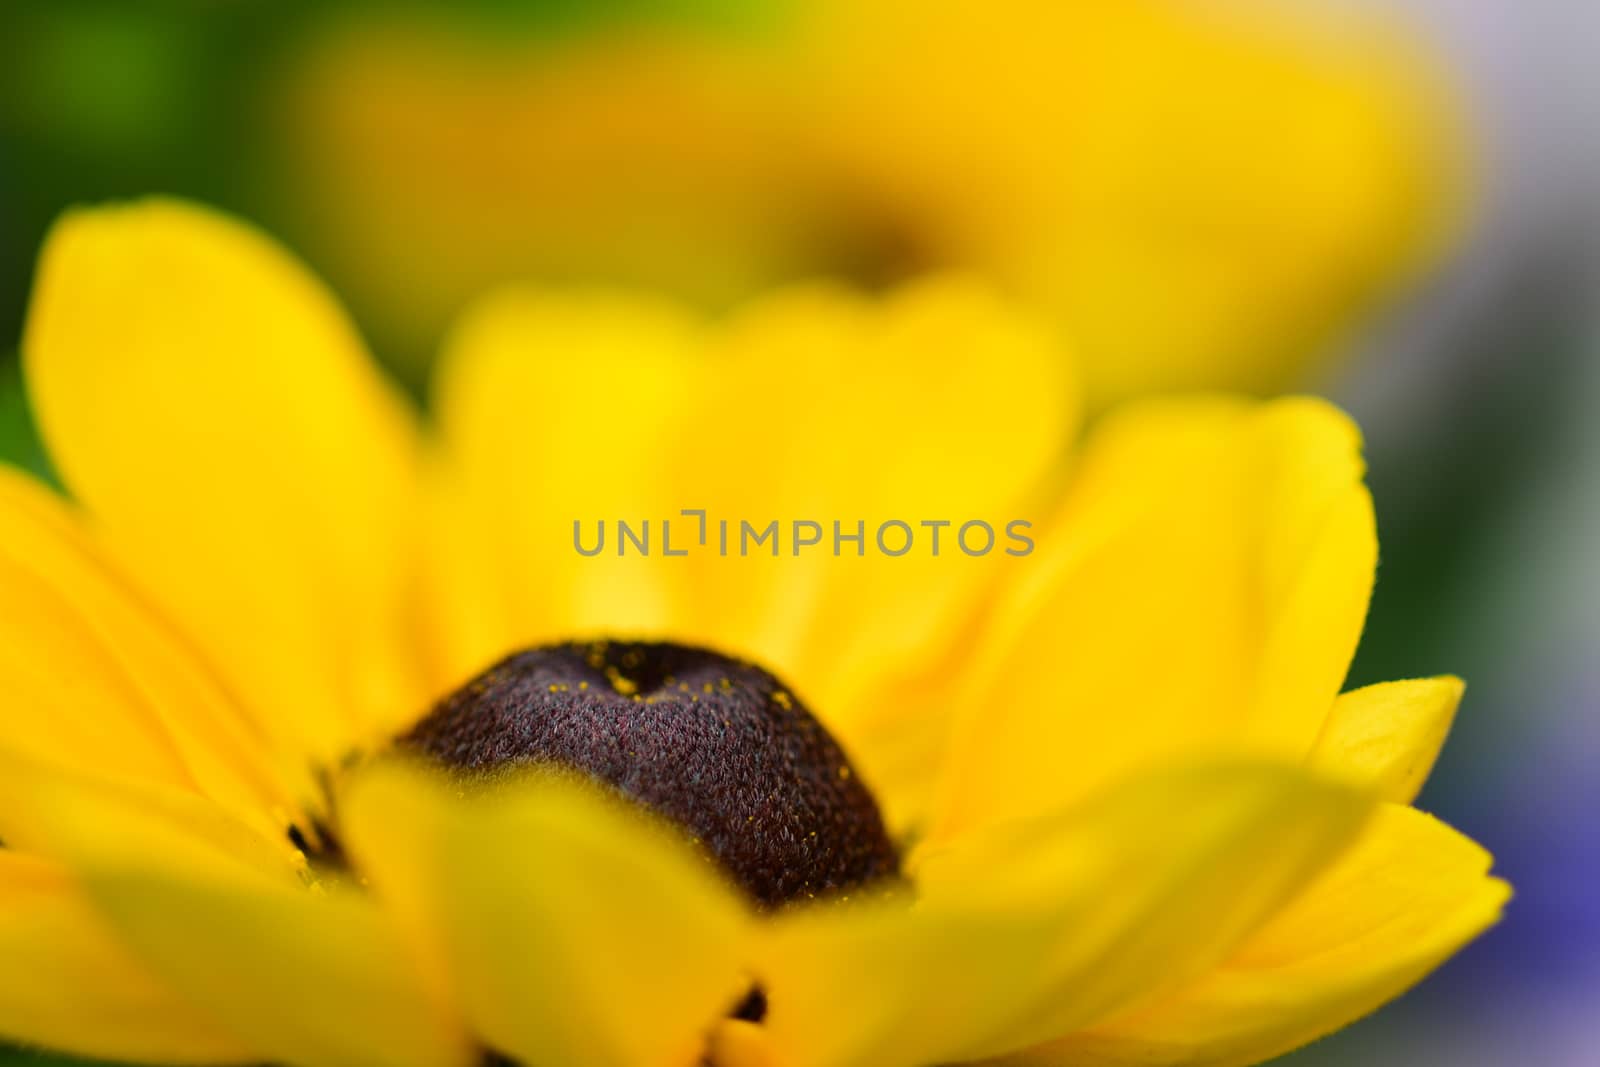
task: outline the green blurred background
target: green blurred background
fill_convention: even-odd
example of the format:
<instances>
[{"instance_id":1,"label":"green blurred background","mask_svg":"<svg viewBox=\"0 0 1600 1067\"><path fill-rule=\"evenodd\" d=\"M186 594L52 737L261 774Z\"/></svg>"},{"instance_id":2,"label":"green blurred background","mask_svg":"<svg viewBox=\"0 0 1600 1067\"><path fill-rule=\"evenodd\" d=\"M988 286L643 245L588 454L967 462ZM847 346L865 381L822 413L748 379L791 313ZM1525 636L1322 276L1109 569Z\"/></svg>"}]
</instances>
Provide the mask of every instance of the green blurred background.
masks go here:
<instances>
[{"instance_id":1,"label":"green blurred background","mask_svg":"<svg viewBox=\"0 0 1600 1067\"><path fill-rule=\"evenodd\" d=\"M1445 672L1466 674L1471 685L1460 723L1421 805L1486 843L1519 893L1504 924L1397 1006L1293 1058L1301 1064L1600 1064L1600 818L1600 332L1593 264L1594 144L1582 111L1595 97L1580 45L1594 25L1576 5L1547 0L1496 13L1474 0L1408 0L1418 28L1452 67L1483 166L1484 201L1462 248L1381 320L1363 323L1333 369L1307 384L1350 406L1366 429L1383 553L1378 590L1351 684ZM200 199L256 220L306 255L341 291L361 291L326 247L302 202L272 104L290 60L330 18L390 17L397 6L295 2L11 0L0 11L0 285L0 459L49 474L29 422L15 358L37 249L52 219L67 205L159 192ZM765 12L734 0L501 0L452 6L452 17L487 37L553 38L663 20L758 32ZM381 359L414 386L428 347L355 300L356 313ZM50 1061L0 1049L0 1063Z\"/></svg>"}]
</instances>

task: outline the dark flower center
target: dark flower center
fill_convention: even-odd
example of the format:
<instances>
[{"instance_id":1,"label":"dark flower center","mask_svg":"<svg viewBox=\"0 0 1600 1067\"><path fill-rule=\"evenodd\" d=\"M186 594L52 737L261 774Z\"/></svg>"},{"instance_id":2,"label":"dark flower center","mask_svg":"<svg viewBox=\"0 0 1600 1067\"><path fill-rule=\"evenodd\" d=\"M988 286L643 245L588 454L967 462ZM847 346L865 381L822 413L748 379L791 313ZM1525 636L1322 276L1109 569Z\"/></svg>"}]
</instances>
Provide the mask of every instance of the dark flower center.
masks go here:
<instances>
[{"instance_id":1,"label":"dark flower center","mask_svg":"<svg viewBox=\"0 0 1600 1067\"><path fill-rule=\"evenodd\" d=\"M478 676L436 706L400 743L461 771L487 773L519 765L551 763L588 774L688 830L736 883L763 907L859 888L895 877L899 861L873 798L834 739L789 690L764 669L703 649L662 643L556 644L515 654Z\"/></svg>"}]
</instances>

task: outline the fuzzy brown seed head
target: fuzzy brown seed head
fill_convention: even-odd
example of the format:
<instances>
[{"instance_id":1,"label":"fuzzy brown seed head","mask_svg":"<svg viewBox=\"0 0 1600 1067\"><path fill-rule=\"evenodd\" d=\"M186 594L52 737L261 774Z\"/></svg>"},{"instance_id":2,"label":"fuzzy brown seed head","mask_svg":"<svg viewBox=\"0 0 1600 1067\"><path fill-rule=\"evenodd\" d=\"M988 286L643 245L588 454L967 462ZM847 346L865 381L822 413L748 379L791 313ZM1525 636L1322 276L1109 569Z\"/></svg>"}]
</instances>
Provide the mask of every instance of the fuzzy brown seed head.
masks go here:
<instances>
[{"instance_id":1,"label":"fuzzy brown seed head","mask_svg":"<svg viewBox=\"0 0 1600 1067\"><path fill-rule=\"evenodd\" d=\"M670 644L593 642L548 646L511 655L441 702L399 742L461 772L489 773L524 764L554 764L586 773L686 829L757 903L763 907L866 887L896 877L899 861L874 800L834 739L791 692L763 669L706 650Z\"/></svg>"}]
</instances>

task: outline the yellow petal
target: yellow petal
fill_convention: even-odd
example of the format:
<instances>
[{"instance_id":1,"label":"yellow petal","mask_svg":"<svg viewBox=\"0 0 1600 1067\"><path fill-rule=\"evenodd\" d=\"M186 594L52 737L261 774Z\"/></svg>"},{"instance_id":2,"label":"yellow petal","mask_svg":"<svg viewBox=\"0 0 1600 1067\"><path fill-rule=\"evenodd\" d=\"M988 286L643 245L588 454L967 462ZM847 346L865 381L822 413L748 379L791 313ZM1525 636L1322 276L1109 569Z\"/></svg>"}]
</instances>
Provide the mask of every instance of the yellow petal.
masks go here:
<instances>
[{"instance_id":1,"label":"yellow petal","mask_svg":"<svg viewBox=\"0 0 1600 1067\"><path fill-rule=\"evenodd\" d=\"M758 1024L738 1019L726 1019L718 1023L710 1038L708 1062L718 1067L783 1067L784 1062L765 1028Z\"/></svg>"},{"instance_id":2,"label":"yellow petal","mask_svg":"<svg viewBox=\"0 0 1600 1067\"><path fill-rule=\"evenodd\" d=\"M718 408L734 447L705 445L683 460L681 478L716 515L818 521L825 546L799 558L709 558L694 573L695 630L758 658L786 675L856 758L894 824L905 823L920 806L946 726L944 698L952 666L962 661L976 603L1003 576L1031 566L1006 531L1014 520L1041 525L1037 494L1064 454L1075 427L1077 407L1068 354L1042 327L971 281L946 277L905 287L875 305L805 289L755 305L726 329ZM914 540L904 555L885 555L877 537L890 520L907 524ZM835 556L834 521L848 534L865 525L866 556L844 542Z\"/></svg>"},{"instance_id":3,"label":"yellow petal","mask_svg":"<svg viewBox=\"0 0 1600 1067\"><path fill-rule=\"evenodd\" d=\"M672 305L623 296L549 294L513 289L486 300L467 315L449 341L434 390L448 466L435 510L445 511L443 552L468 553L488 580L471 581L458 560L435 561L454 570L437 583L446 597L460 598L452 587L463 581L488 593L469 608L498 622L500 631L482 633L482 648L467 644L447 671L455 683L516 647L603 630L624 633L663 630L670 622L661 568L657 558L617 558L613 545L595 559L582 556L574 549L574 522L581 522L587 544L598 520L656 521L684 506L661 495L666 473L662 444L671 429L694 417L686 404L696 382L695 326L687 312Z\"/></svg>"},{"instance_id":4,"label":"yellow petal","mask_svg":"<svg viewBox=\"0 0 1600 1067\"><path fill-rule=\"evenodd\" d=\"M83 531L77 516L49 491L17 473L0 468L0 691L5 692L0 748L84 774L159 783L200 792L262 828L282 832L291 809L312 794L311 783L290 761L273 756L270 741L220 684L198 653L151 605Z\"/></svg>"},{"instance_id":5,"label":"yellow petal","mask_svg":"<svg viewBox=\"0 0 1600 1067\"><path fill-rule=\"evenodd\" d=\"M1387 4L1191 4L1170 0L872 0L749 5L765 33L698 24L602 26L571 39L524 34L485 64L471 35L395 17L324 28L285 70L293 90L279 95L304 198L320 215L318 235L390 329L412 339L437 335L439 320L494 280L513 275L623 278L718 306L798 272L880 278L959 266L1000 281L1081 343L1097 401L1158 388L1227 387L1276 391L1301 378L1310 358L1346 349L1326 340L1416 267L1455 213L1454 160L1427 57L1395 42ZM1335 7L1337 33L1307 14Z\"/></svg>"},{"instance_id":6,"label":"yellow petal","mask_svg":"<svg viewBox=\"0 0 1600 1067\"><path fill-rule=\"evenodd\" d=\"M1299 762L1309 751L1348 668L1363 622L1375 566L1376 538L1355 428L1339 412L1315 400L1289 400L1260 405L1219 401L1151 401L1106 420L1091 441L1061 513L985 635L976 682L962 700L938 834L1056 807L1128 769L1198 750L1232 750Z\"/></svg>"},{"instance_id":7,"label":"yellow petal","mask_svg":"<svg viewBox=\"0 0 1600 1067\"><path fill-rule=\"evenodd\" d=\"M298 884L304 859L285 837L286 827L265 831L238 818L226 808L192 792L161 785L118 781L63 771L0 751L0 840L8 846L70 864L122 865L138 869L171 869L257 884Z\"/></svg>"},{"instance_id":8,"label":"yellow petal","mask_svg":"<svg viewBox=\"0 0 1600 1067\"><path fill-rule=\"evenodd\" d=\"M492 509L480 506L484 499L471 485L455 458L437 450L427 457L422 476L424 507L421 521L416 613L420 668L429 691L437 696L449 693L512 649L523 646L516 617L518 598L500 547L503 534Z\"/></svg>"},{"instance_id":9,"label":"yellow petal","mask_svg":"<svg viewBox=\"0 0 1600 1067\"><path fill-rule=\"evenodd\" d=\"M61 867L11 850L0 850L0 960L0 1037L77 1055L107 1059L184 1064L252 1063L252 1054L202 1013L156 980L115 940Z\"/></svg>"},{"instance_id":10,"label":"yellow petal","mask_svg":"<svg viewBox=\"0 0 1600 1067\"><path fill-rule=\"evenodd\" d=\"M1044 331L971 283L949 279L908 287L878 304L825 286L798 288L753 304L719 325L696 324L679 310L617 298L510 291L488 300L465 319L440 373L439 402L449 460L439 497L448 516L436 531L439 620L504 619L499 639L479 623L448 675L452 684L517 644L593 631L667 634L748 656L779 672L839 734L892 809L925 781L944 723L920 673L943 668L961 647L973 604L997 573L1029 562L1007 555L1006 523L1034 516L1031 495L1056 463L1072 433L1076 405L1064 355ZM652 525L651 557L618 558L618 519ZM879 525L891 519L909 524L917 546L907 555L887 556L873 544ZM981 559L960 551L960 526L973 519L991 524L995 544ZM575 521L590 546L603 519L611 536L599 557L580 557L572 542ZM783 545L741 549L742 522L759 531L774 523ZM865 559L849 541L834 555L834 522L849 536L863 524ZM815 523L816 546L794 550L795 523ZM668 519L673 550L689 558L665 556ZM982 529L973 529L967 543L983 547Z\"/></svg>"},{"instance_id":11,"label":"yellow petal","mask_svg":"<svg viewBox=\"0 0 1600 1067\"><path fill-rule=\"evenodd\" d=\"M826 288L797 289L752 305L726 325L714 342L717 369L708 416L721 435L693 435L678 465L683 492L697 491L714 517L820 521L825 527L823 550L797 555L787 547L778 566L755 569L763 560L715 557L698 574L697 614L738 641L755 631L758 653L816 687L820 704L832 708L858 701L868 675L946 640L961 617L950 606L1002 563L1019 566L998 529L995 547L980 559L960 550L959 526L975 518L1001 528L1011 518L1036 518L1027 506L1073 435L1076 407L1067 354L1040 327L974 283L948 277L905 287L875 305ZM898 519L913 527L912 549L890 557L876 548L878 525ZM849 541L834 555L833 519L849 534L865 519L868 545L864 560ZM727 625L728 610L751 617L749 624ZM938 531L939 555L926 521L949 523ZM968 543L981 547L985 541L975 529Z\"/></svg>"},{"instance_id":12,"label":"yellow petal","mask_svg":"<svg viewBox=\"0 0 1600 1067\"><path fill-rule=\"evenodd\" d=\"M371 367L352 328L327 292L290 256L259 232L212 212L174 202L148 201L69 214L53 229L42 255L23 346L27 385L45 442L67 486L225 670L269 727L323 761L334 758L396 711L409 715L420 704L394 642L402 564L410 550L410 496L415 444L411 414Z\"/></svg>"},{"instance_id":13,"label":"yellow petal","mask_svg":"<svg viewBox=\"0 0 1600 1067\"><path fill-rule=\"evenodd\" d=\"M434 997L392 922L363 897L241 885L98 869L85 875L87 890L117 932L150 968L235 1033L261 1060L317 1067L445 1067L475 1063L477 1054L450 1009Z\"/></svg>"},{"instance_id":14,"label":"yellow petal","mask_svg":"<svg viewBox=\"0 0 1600 1067\"><path fill-rule=\"evenodd\" d=\"M800 8L796 32L815 47L811 103L822 137L874 203L886 204L915 256L979 270L1054 318L1083 347L1085 376L1096 405L1142 392L1199 388L1281 389L1293 382L1355 310L1411 271L1458 219L1450 125L1429 57L1401 41L1386 17L1359 17L1340 4L1339 32L1328 32L1309 4L1200 6L1161 0L1073 3L1021 0L981 6L957 0L817 0Z\"/></svg>"},{"instance_id":15,"label":"yellow petal","mask_svg":"<svg viewBox=\"0 0 1600 1067\"><path fill-rule=\"evenodd\" d=\"M744 910L698 855L637 812L574 782L541 777L497 787L489 796L459 799L457 788L405 767L379 767L359 776L342 801L347 846L375 892L413 930L423 949L459 991L469 1020L488 1046L521 1062L626 1067L690 1067L700 1061L708 1032L749 990L750 978L740 967Z\"/></svg>"},{"instance_id":16,"label":"yellow petal","mask_svg":"<svg viewBox=\"0 0 1600 1067\"><path fill-rule=\"evenodd\" d=\"M597 279L689 296L703 306L721 306L800 271L818 272L821 247L848 241L819 217L818 190L796 186L815 171L788 120L792 72L775 64L787 33L726 33L697 21L628 18L560 39L538 32L501 35L495 61L486 64L476 34L460 22L386 11L382 16L308 26L304 44L286 53L271 128L286 135L298 204L316 212L318 244L405 356L423 357L459 308L509 277ZM404 180L374 182L373 174L404 174Z\"/></svg>"},{"instance_id":17,"label":"yellow petal","mask_svg":"<svg viewBox=\"0 0 1600 1067\"><path fill-rule=\"evenodd\" d=\"M1270 924L1253 936L1226 965L1162 1002L1005 1062L1022 1067L1242 1067L1274 1058L1365 1015L1406 990L1497 920L1510 889L1487 873L1491 859L1479 846L1410 807L1385 806L1355 847Z\"/></svg>"},{"instance_id":18,"label":"yellow petal","mask_svg":"<svg viewBox=\"0 0 1600 1067\"><path fill-rule=\"evenodd\" d=\"M1443 677L1378 684L1339 696L1310 756L1309 765L1331 775L1344 775L1375 790L1386 799L1404 804L1413 801L1428 776L1448 733L1465 686L1458 678Z\"/></svg>"},{"instance_id":19,"label":"yellow petal","mask_svg":"<svg viewBox=\"0 0 1600 1067\"><path fill-rule=\"evenodd\" d=\"M909 907L886 904L808 911L778 920L761 971L770 1004L766 1024L783 1063L795 1065L923 1065L1000 1054L1092 1022L1215 966L1337 856L1358 831L1371 807L1365 797L1284 767L1225 763L1156 774L1129 781L1062 815L998 826L912 858L919 899Z\"/></svg>"}]
</instances>

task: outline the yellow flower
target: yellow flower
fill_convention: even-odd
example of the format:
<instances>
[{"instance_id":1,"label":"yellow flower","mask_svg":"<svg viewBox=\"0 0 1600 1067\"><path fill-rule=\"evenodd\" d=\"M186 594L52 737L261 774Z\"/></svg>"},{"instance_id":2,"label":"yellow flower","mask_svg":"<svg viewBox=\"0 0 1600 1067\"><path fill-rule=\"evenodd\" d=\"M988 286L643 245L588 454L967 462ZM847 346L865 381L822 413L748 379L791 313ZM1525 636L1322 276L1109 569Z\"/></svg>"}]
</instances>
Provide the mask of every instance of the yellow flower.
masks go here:
<instances>
[{"instance_id":1,"label":"yellow flower","mask_svg":"<svg viewBox=\"0 0 1600 1067\"><path fill-rule=\"evenodd\" d=\"M1198 5L1179 0L823 0L793 6L767 28L628 27L599 29L569 39L487 44L447 23L342 22L295 64L283 102L289 174L314 235L374 320L424 354L446 320L489 284L526 275L649 283L717 304L802 274L837 274L878 282L940 268L973 271L1041 310L1077 347L1092 405L1142 391L1203 386L1280 390L1300 382L1358 321L1428 265L1458 223L1462 163L1432 62L1383 20L1317 18L1260 4Z\"/></svg>"},{"instance_id":2,"label":"yellow flower","mask_svg":"<svg viewBox=\"0 0 1600 1067\"><path fill-rule=\"evenodd\" d=\"M1076 418L1052 336L961 280L925 283L874 302L819 288L771 297L718 324L643 299L507 291L468 316L441 363L430 430L380 381L331 296L263 235L194 207L155 202L70 215L46 246L23 347L30 397L71 503L16 473L0 475L0 1035L85 1055L172 1063L465 1066L491 1053L525 1063L631 1065L1244 1064L1290 1049L1378 1007L1494 921L1508 893L1479 847L1411 807L1461 695L1453 678L1400 682L1338 694L1362 624L1377 552L1355 429L1321 402L1155 401L1108 416L1062 468ZM684 555L622 555L575 552L573 521L680 517L682 508L745 521L863 521L863 551L814 551L786 532L782 556L722 554L682 527ZM607 777L471 775L460 767L516 766L535 752ZM979 523L1030 522L1004 550L985 551ZM912 528L914 550L877 538L896 519ZM922 522L953 521L936 556ZM498 656L539 648L469 682Z\"/></svg>"}]
</instances>

